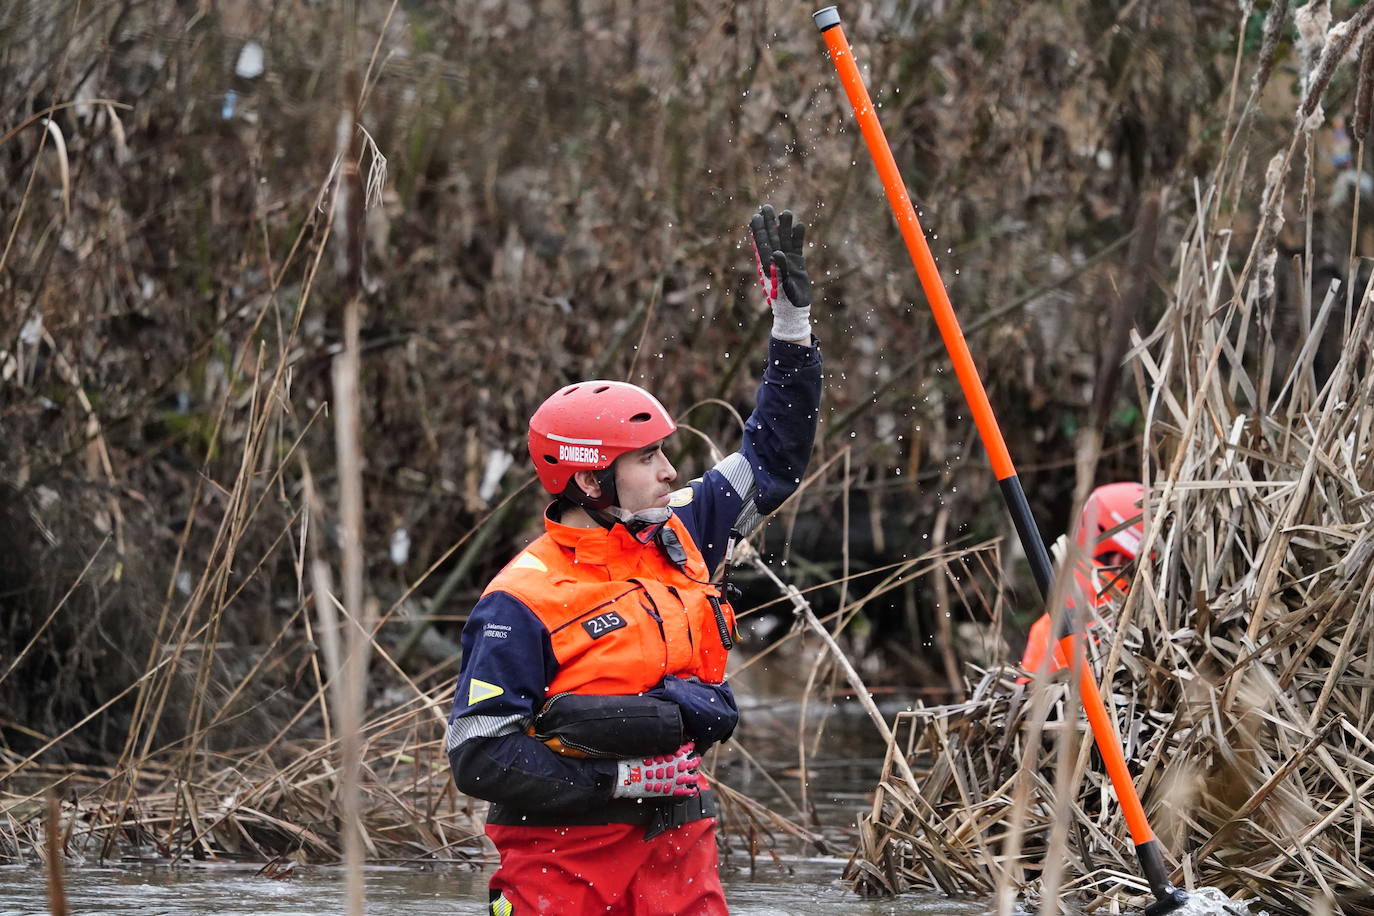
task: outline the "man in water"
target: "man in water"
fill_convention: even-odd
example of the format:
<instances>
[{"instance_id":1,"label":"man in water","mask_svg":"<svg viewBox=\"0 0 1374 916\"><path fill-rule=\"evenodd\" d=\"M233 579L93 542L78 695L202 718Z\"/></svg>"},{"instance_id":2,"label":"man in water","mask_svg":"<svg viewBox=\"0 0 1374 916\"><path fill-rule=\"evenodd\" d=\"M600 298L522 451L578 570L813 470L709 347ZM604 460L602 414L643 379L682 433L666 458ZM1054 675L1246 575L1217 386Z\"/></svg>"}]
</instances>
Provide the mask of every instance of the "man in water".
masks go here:
<instances>
[{"instance_id":1,"label":"man in water","mask_svg":"<svg viewBox=\"0 0 1374 916\"><path fill-rule=\"evenodd\" d=\"M818 416L822 359L810 325L811 293L804 260L805 226L765 205L749 222L764 299L774 314L767 362L740 448L686 487L674 490L676 471L662 448L677 427L668 411L649 391L621 381L593 380L566 386L547 399L530 418L529 451L538 478L554 499L545 511L545 532L496 575L474 608L462 634L463 659L446 744L457 787L491 803L486 829L502 858L490 882L491 914L628 914L632 916L714 916L727 913L717 867L714 796L698 769L702 752L731 735L739 716L724 675L736 630L723 579L712 577L740 539L796 490L809 460Z\"/></svg>"}]
</instances>

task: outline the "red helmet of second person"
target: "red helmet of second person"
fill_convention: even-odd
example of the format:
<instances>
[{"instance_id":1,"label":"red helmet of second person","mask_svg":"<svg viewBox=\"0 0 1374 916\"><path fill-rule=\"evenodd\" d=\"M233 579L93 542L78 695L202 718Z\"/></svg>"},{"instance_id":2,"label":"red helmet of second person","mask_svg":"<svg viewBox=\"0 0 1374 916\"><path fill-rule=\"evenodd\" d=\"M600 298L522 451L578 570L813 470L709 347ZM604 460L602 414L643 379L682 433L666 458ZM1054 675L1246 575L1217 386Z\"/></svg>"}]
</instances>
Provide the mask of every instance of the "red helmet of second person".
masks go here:
<instances>
[{"instance_id":1,"label":"red helmet of second person","mask_svg":"<svg viewBox=\"0 0 1374 916\"><path fill-rule=\"evenodd\" d=\"M528 446L537 476L546 490L554 495L562 494L575 472L583 470L599 471L607 468L621 455L659 441L676 431L676 425L662 404L649 392L633 384L610 380L590 380L566 386L545 400L530 418Z\"/></svg>"},{"instance_id":2,"label":"red helmet of second person","mask_svg":"<svg viewBox=\"0 0 1374 916\"><path fill-rule=\"evenodd\" d=\"M1091 494L1084 507L1080 520L1078 542L1091 557L1100 560L1114 555L1122 562L1138 557L1143 535L1143 523L1139 518L1141 511L1140 504L1145 488L1138 482L1121 482L1098 487ZM1135 523L1127 526L1104 538L1105 533L1120 526L1130 519L1136 519Z\"/></svg>"}]
</instances>

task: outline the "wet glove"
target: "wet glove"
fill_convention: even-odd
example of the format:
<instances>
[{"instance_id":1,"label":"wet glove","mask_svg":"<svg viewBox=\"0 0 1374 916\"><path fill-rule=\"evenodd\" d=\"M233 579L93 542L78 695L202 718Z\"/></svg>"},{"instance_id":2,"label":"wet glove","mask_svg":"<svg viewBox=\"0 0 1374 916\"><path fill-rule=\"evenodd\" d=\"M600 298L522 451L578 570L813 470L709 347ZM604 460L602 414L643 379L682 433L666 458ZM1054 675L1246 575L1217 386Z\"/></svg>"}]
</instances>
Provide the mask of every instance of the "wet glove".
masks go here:
<instances>
[{"instance_id":1,"label":"wet glove","mask_svg":"<svg viewBox=\"0 0 1374 916\"><path fill-rule=\"evenodd\" d=\"M702 786L697 771L701 759L694 753L694 743L688 742L671 754L618 761L616 783L612 793L613 798L658 799L698 795Z\"/></svg>"},{"instance_id":2,"label":"wet glove","mask_svg":"<svg viewBox=\"0 0 1374 916\"><path fill-rule=\"evenodd\" d=\"M738 708L731 688L726 684L708 684L695 677L681 678L669 675L656 687L646 692L644 696L669 700L676 704L680 712L682 726L688 736L695 739L698 748L703 754L708 745L724 741L732 734L739 720Z\"/></svg>"},{"instance_id":3,"label":"wet glove","mask_svg":"<svg viewBox=\"0 0 1374 916\"><path fill-rule=\"evenodd\" d=\"M775 217L772 206L765 205L751 218L750 227L758 274L765 298L774 315L772 334L774 338L791 341L810 341L810 322L811 290L804 259L805 225L795 221L792 212L787 209Z\"/></svg>"}]
</instances>

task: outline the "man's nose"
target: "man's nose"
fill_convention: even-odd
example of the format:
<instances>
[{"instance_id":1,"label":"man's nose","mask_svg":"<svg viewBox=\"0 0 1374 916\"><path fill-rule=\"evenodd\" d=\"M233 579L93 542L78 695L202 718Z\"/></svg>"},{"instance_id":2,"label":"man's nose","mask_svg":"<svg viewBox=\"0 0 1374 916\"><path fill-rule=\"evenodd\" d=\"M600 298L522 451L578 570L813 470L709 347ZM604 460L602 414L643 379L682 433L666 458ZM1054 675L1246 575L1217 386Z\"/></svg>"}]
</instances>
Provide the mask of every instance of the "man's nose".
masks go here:
<instances>
[{"instance_id":1,"label":"man's nose","mask_svg":"<svg viewBox=\"0 0 1374 916\"><path fill-rule=\"evenodd\" d=\"M671 462L665 458L664 462L664 466L660 474L660 479L665 483L672 483L676 478L676 471Z\"/></svg>"}]
</instances>

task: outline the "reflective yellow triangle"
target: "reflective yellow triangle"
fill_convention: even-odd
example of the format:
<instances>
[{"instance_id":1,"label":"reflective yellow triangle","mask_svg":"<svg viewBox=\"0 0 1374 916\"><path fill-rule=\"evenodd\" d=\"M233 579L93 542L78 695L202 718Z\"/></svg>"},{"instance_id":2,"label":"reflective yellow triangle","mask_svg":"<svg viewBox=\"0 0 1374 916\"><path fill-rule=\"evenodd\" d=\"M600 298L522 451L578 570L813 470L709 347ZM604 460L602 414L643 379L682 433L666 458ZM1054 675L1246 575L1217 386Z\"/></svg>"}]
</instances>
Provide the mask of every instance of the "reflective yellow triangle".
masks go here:
<instances>
[{"instance_id":1,"label":"reflective yellow triangle","mask_svg":"<svg viewBox=\"0 0 1374 916\"><path fill-rule=\"evenodd\" d=\"M537 570L541 572L548 572L547 566L537 557L530 553L526 552L520 555L512 564L512 568L516 569L523 568L528 568Z\"/></svg>"},{"instance_id":2,"label":"reflective yellow triangle","mask_svg":"<svg viewBox=\"0 0 1374 916\"><path fill-rule=\"evenodd\" d=\"M471 682L467 701L469 706L504 694L504 689L496 685L474 678Z\"/></svg>"}]
</instances>

